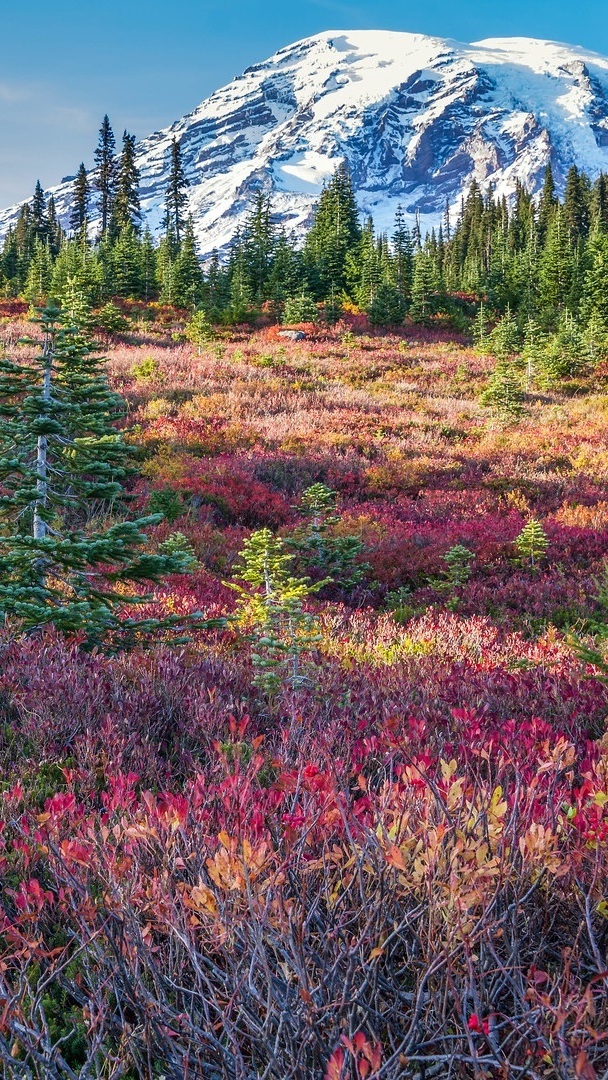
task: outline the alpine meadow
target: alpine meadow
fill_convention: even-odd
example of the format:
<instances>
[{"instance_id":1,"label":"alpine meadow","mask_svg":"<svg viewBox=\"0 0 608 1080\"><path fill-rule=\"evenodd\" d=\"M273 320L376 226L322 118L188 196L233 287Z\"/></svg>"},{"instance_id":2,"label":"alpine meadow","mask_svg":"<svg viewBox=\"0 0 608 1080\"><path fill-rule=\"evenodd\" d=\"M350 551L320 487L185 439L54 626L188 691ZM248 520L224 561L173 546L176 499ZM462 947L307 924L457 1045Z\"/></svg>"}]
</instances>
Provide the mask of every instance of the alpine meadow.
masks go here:
<instances>
[{"instance_id":1,"label":"alpine meadow","mask_svg":"<svg viewBox=\"0 0 608 1080\"><path fill-rule=\"evenodd\" d=\"M0 1075L7 1080L608 1080L608 59L581 48L515 36L468 44L419 34L358 30L316 34L255 65L172 126L143 140L103 119L90 161L49 191L33 179L34 196L0 213Z\"/></svg>"}]
</instances>

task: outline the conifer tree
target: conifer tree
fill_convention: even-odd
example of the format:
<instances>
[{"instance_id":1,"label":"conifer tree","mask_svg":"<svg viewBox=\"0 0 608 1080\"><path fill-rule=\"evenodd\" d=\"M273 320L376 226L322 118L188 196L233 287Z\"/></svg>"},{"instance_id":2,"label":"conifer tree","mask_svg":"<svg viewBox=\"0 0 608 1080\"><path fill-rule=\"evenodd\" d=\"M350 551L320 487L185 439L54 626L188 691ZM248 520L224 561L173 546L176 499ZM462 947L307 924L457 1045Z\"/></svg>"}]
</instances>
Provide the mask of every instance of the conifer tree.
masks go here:
<instances>
[{"instance_id":1,"label":"conifer tree","mask_svg":"<svg viewBox=\"0 0 608 1080\"><path fill-rule=\"evenodd\" d=\"M90 190L88 175L84 163L81 163L72 188L72 203L69 220L70 228L75 236L80 236L81 233L86 230L89 214Z\"/></svg>"},{"instance_id":2,"label":"conifer tree","mask_svg":"<svg viewBox=\"0 0 608 1080\"><path fill-rule=\"evenodd\" d=\"M184 172L180 143L174 136L171 146L168 183L165 193L165 215L163 224L166 234L172 237L177 248L179 248L186 223L186 208L188 204L188 182Z\"/></svg>"},{"instance_id":3,"label":"conifer tree","mask_svg":"<svg viewBox=\"0 0 608 1080\"><path fill-rule=\"evenodd\" d=\"M393 261L393 281L402 300L407 300L411 294L413 263L413 244L411 234L406 224L403 209L399 205L395 218L395 227L392 239Z\"/></svg>"},{"instance_id":4,"label":"conifer tree","mask_svg":"<svg viewBox=\"0 0 608 1080\"><path fill-rule=\"evenodd\" d=\"M193 307L202 300L203 290L203 275L198 254L192 219L187 222L180 249L172 266L171 277L171 302L179 307Z\"/></svg>"},{"instance_id":5,"label":"conifer tree","mask_svg":"<svg viewBox=\"0 0 608 1080\"><path fill-rule=\"evenodd\" d=\"M142 291L142 274L141 251L135 231L131 224L127 223L122 227L109 252L109 261L112 280L112 288L107 290L107 294L125 298L138 298Z\"/></svg>"},{"instance_id":6,"label":"conifer tree","mask_svg":"<svg viewBox=\"0 0 608 1080\"><path fill-rule=\"evenodd\" d=\"M98 253L92 250L87 241L86 236L83 232L79 239L68 240L62 246L53 267L51 294L55 300L61 301L65 298L66 289L76 286L81 293L86 296L89 307L98 302L102 294L102 269Z\"/></svg>"},{"instance_id":7,"label":"conifer tree","mask_svg":"<svg viewBox=\"0 0 608 1080\"><path fill-rule=\"evenodd\" d=\"M301 510L307 519L306 525L297 527L285 542L286 546L297 554L297 570L304 570L314 582L320 583L319 588L330 583L339 588L349 590L361 583L370 567L361 560L366 546L359 536L342 534L334 530L341 523L341 517L337 510L337 493L323 483L316 482L303 492L301 500Z\"/></svg>"},{"instance_id":8,"label":"conifer tree","mask_svg":"<svg viewBox=\"0 0 608 1080\"><path fill-rule=\"evenodd\" d=\"M245 250L241 237L238 233L234 239L230 256L228 271L230 285L228 306L225 312L225 316L229 324L235 325L247 321L253 309L253 299L250 285L248 268Z\"/></svg>"},{"instance_id":9,"label":"conifer tree","mask_svg":"<svg viewBox=\"0 0 608 1080\"><path fill-rule=\"evenodd\" d=\"M222 312L228 307L230 295L230 284L229 273L221 266L218 254L214 251L209 264L207 274L203 284L203 307L211 319L219 321Z\"/></svg>"},{"instance_id":10,"label":"conifer tree","mask_svg":"<svg viewBox=\"0 0 608 1080\"><path fill-rule=\"evenodd\" d=\"M536 380L541 388L548 389L558 387L563 380L573 378L580 374L586 362L586 351L582 335L569 310L564 310L559 319L556 332L545 341L543 349L538 355Z\"/></svg>"},{"instance_id":11,"label":"conifer tree","mask_svg":"<svg viewBox=\"0 0 608 1080\"><path fill-rule=\"evenodd\" d=\"M602 172L594 184L590 201L590 220L592 232L604 235L608 234L608 176Z\"/></svg>"},{"instance_id":12,"label":"conifer tree","mask_svg":"<svg viewBox=\"0 0 608 1080\"><path fill-rule=\"evenodd\" d=\"M476 348L482 352L487 348L490 331L489 329L486 308L482 301L472 324L472 335Z\"/></svg>"},{"instance_id":13,"label":"conifer tree","mask_svg":"<svg viewBox=\"0 0 608 1080\"><path fill-rule=\"evenodd\" d=\"M483 406L490 409L501 419L507 421L513 421L519 419L523 410L523 392L519 375L515 370L512 361L500 360L489 378L487 386L480 396L480 401Z\"/></svg>"},{"instance_id":14,"label":"conifer tree","mask_svg":"<svg viewBox=\"0 0 608 1080\"><path fill-rule=\"evenodd\" d=\"M539 236L542 243L546 236L552 220L557 201L552 167L550 161L546 168L544 182L539 204L538 225Z\"/></svg>"},{"instance_id":15,"label":"conifer tree","mask_svg":"<svg viewBox=\"0 0 608 1080\"><path fill-rule=\"evenodd\" d=\"M149 301L158 293L157 253L150 230L146 228L139 247L140 265L140 297L145 301Z\"/></svg>"},{"instance_id":16,"label":"conifer tree","mask_svg":"<svg viewBox=\"0 0 608 1080\"><path fill-rule=\"evenodd\" d=\"M563 208L558 206L553 215L549 226L544 247L540 261L540 301L550 320L563 309L571 295L574 277L573 258Z\"/></svg>"},{"instance_id":17,"label":"conifer tree","mask_svg":"<svg viewBox=\"0 0 608 1080\"><path fill-rule=\"evenodd\" d=\"M159 291L159 298L162 303L172 303L172 273L174 261L177 253L175 239L171 232L167 230L161 239L156 254L156 279Z\"/></svg>"},{"instance_id":18,"label":"conifer tree","mask_svg":"<svg viewBox=\"0 0 608 1080\"><path fill-rule=\"evenodd\" d=\"M411 316L415 321L424 322L437 311L437 296L439 285L436 269L432 256L428 251L420 251L415 254L410 311Z\"/></svg>"},{"instance_id":19,"label":"conifer tree","mask_svg":"<svg viewBox=\"0 0 608 1080\"><path fill-rule=\"evenodd\" d=\"M403 297L395 286L387 282L383 282L377 287L373 299L367 307L367 313L371 325L382 326L397 326L402 324L407 312L407 306Z\"/></svg>"},{"instance_id":20,"label":"conifer tree","mask_svg":"<svg viewBox=\"0 0 608 1080\"><path fill-rule=\"evenodd\" d=\"M99 134L99 141L94 155L96 167L95 178L95 186L99 194L99 207L101 222L101 235L104 236L109 228L116 190L117 164L115 155L116 143L107 113L103 119Z\"/></svg>"},{"instance_id":21,"label":"conifer tree","mask_svg":"<svg viewBox=\"0 0 608 1080\"><path fill-rule=\"evenodd\" d=\"M106 527L106 516L120 505L130 450L114 424L123 412L122 400L109 389L101 362L78 330L63 323L59 309L48 305L39 319L44 341L36 359L22 364L5 359L0 361L0 469L0 615L12 625L30 631L51 623L64 632L81 632L91 645L136 632L137 620L118 618L117 605L138 600L119 591L124 584L158 580L161 574L184 568L179 558L147 554L143 549L146 539L142 529L158 519L120 520Z\"/></svg>"},{"instance_id":22,"label":"conifer tree","mask_svg":"<svg viewBox=\"0 0 608 1080\"><path fill-rule=\"evenodd\" d=\"M293 297L289 297L285 302L283 314L283 323L289 325L316 322L318 317L318 311L314 298L304 288L299 294Z\"/></svg>"},{"instance_id":23,"label":"conifer tree","mask_svg":"<svg viewBox=\"0 0 608 1080\"><path fill-rule=\"evenodd\" d=\"M11 226L8 230L2 250L1 265L2 276L7 284L8 294L15 289L19 263L19 257L15 232L15 228Z\"/></svg>"},{"instance_id":24,"label":"conifer tree","mask_svg":"<svg viewBox=\"0 0 608 1080\"><path fill-rule=\"evenodd\" d=\"M598 232L590 240L588 253L589 259L589 268L586 273L585 280L583 312L588 321L594 314L600 317L608 329L608 235Z\"/></svg>"},{"instance_id":25,"label":"conifer tree","mask_svg":"<svg viewBox=\"0 0 608 1080\"><path fill-rule=\"evenodd\" d=\"M340 293L346 286L347 254L357 249L361 236L358 213L351 178L346 165L340 165L322 193L315 211L313 223L304 243L303 257L310 285L317 299L325 299L332 291Z\"/></svg>"},{"instance_id":26,"label":"conifer tree","mask_svg":"<svg viewBox=\"0 0 608 1080\"><path fill-rule=\"evenodd\" d=\"M56 257L62 245L65 235L62 227L57 215L54 197L50 195L48 200L47 207L48 236L49 248L52 256Z\"/></svg>"},{"instance_id":27,"label":"conifer tree","mask_svg":"<svg viewBox=\"0 0 608 1080\"><path fill-rule=\"evenodd\" d=\"M526 391L530 391L535 381L541 363L541 359L546 340L541 328L534 318L529 317L525 326L522 356L526 366Z\"/></svg>"},{"instance_id":28,"label":"conifer tree","mask_svg":"<svg viewBox=\"0 0 608 1080\"><path fill-rule=\"evenodd\" d=\"M32 240L45 241L49 240L49 231L46 202L44 193L39 179L36 184L34 195L32 201L31 208L30 227Z\"/></svg>"},{"instance_id":29,"label":"conifer tree","mask_svg":"<svg viewBox=\"0 0 608 1080\"><path fill-rule=\"evenodd\" d=\"M416 210L415 222L412 231L412 243L414 252L420 251L422 247L422 236L420 220L420 214L418 210Z\"/></svg>"},{"instance_id":30,"label":"conifer tree","mask_svg":"<svg viewBox=\"0 0 608 1080\"><path fill-rule=\"evenodd\" d=\"M49 242L36 239L34 243L34 249L24 289L23 297L32 304L39 306L48 298L50 292L53 273L53 262Z\"/></svg>"},{"instance_id":31,"label":"conifer tree","mask_svg":"<svg viewBox=\"0 0 608 1080\"><path fill-rule=\"evenodd\" d=\"M269 197L263 190L255 194L253 205L245 223L243 238L244 257L248 267L250 288L255 301L259 306L266 297L266 290L274 248L274 231Z\"/></svg>"},{"instance_id":32,"label":"conifer tree","mask_svg":"<svg viewBox=\"0 0 608 1080\"><path fill-rule=\"evenodd\" d=\"M186 325L184 329L184 335L197 349L199 355L201 354L203 346L213 340L214 336L213 329L203 309L194 312L192 318Z\"/></svg>"},{"instance_id":33,"label":"conifer tree","mask_svg":"<svg viewBox=\"0 0 608 1080\"><path fill-rule=\"evenodd\" d=\"M272 302L278 310L287 297L295 295L304 276L301 261L301 255L289 241L284 232L277 237L273 247L273 253L266 283L266 298ZM209 286L211 277L211 267L209 273Z\"/></svg>"},{"instance_id":34,"label":"conifer tree","mask_svg":"<svg viewBox=\"0 0 608 1080\"><path fill-rule=\"evenodd\" d=\"M531 518L514 541L515 546L522 561L529 563L530 567L534 569L546 553L549 546L548 538L540 522L536 518Z\"/></svg>"},{"instance_id":35,"label":"conifer tree","mask_svg":"<svg viewBox=\"0 0 608 1080\"><path fill-rule=\"evenodd\" d=\"M563 218L571 242L579 241L588 236L590 212L590 186L587 177L580 173L576 165L572 165L568 173L565 190L563 208Z\"/></svg>"},{"instance_id":36,"label":"conifer tree","mask_svg":"<svg viewBox=\"0 0 608 1080\"><path fill-rule=\"evenodd\" d=\"M139 191L139 173L135 161L135 136L131 135L125 130L123 134L122 151L117 167L116 178L116 190L112 210L112 232L115 236L125 229L131 229L135 234L140 231L142 218Z\"/></svg>"},{"instance_id":37,"label":"conifer tree","mask_svg":"<svg viewBox=\"0 0 608 1080\"><path fill-rule=\"evenodd\" d=\"M14 277L16 292L20 293L24 286L33 252L32 212L29 204L24 204L20 209L13 233L14 259Z\"/></svg>"},{"instance_id":38,"label":"conifer tree","mask_svg":"<svg viewBox=\"0 0 608 1080\"><path fill-rule=\"evenodd\" d=\"M316 618L304 609L304 603L326 583L311 584L308 578L294 576L290 569L295 557L286 550L284 542L267 528L254 532L245 542L241 555L243 566L239 573L239 580L244 584L227 583L237 594L237 607L233 622L244 633L251 644L251 658L255 673L254 685L272 696L283 687L294 690L309 682L302 661L318 642L319 636Z\"/></svg>"},{"instance_id":39,"label":"conifer tree","mask_svg":"<svg viewBox=\"0 0 608 1080\"><path fill-rule=\"evenodd\" d=\"M373 220L370 216L365 223L361 232L361 237L356 249L348 252L346 261L347 283L351 294L355 296L357 303L366 310L373 301L382 279L382 270L378 247L376 240Z\"/></svg>"},{"instance_id":40,"label":"conifer tree","mask_svg":"<svg viewBox=\"0 0 608 1080\"><path fill-rule=\"evenodd\" d=\"M509 307L506 312L494 328L489 338L490 349L493 355L500 359L507 359L518 352L521 344L519 329L516 321Z\"/></svg>"}]
</instances>

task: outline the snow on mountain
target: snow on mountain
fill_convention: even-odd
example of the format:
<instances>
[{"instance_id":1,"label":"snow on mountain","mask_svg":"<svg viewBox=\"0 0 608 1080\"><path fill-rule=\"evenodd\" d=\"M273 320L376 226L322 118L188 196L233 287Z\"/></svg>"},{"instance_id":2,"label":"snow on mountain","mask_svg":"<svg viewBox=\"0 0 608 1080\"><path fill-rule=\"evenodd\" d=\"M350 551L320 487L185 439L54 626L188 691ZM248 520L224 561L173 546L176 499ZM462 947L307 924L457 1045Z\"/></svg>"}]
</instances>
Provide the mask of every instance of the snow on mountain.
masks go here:
<instances>
[{"instance_id":1,"label":"snow on mountain","mask_svg":"<svg viewBox=\"0 0 608 1080\"><path fill-rule=\"evenodd\" d=\"M281 50L266 61L252 67L176 123L140 142L137 147L143 209L153 230L160 226L171 139L180 140L190 187L190 205L202 253L225 248L247 214L253 193L261 188L272 194L274 210L289 232L300 235L322 187L340 161L346 160L351 170L361 211L372 214L379 229L391 228L399 203L412 221L418 213L423 230L439 222L447 201L455 213L473 178L509 197L519 179L532 191L539 191L547 163L551 160L559 187L572 163L594 176L608 169L608 59L582 48L526 38L489 39L468 45L437 37L384 31L334 31L311 37ZM64 221L70 206L71 182L64 182L52 190ZM0 235L14 219L18 207L0 213Z\"/></svg>"}]
</instances>

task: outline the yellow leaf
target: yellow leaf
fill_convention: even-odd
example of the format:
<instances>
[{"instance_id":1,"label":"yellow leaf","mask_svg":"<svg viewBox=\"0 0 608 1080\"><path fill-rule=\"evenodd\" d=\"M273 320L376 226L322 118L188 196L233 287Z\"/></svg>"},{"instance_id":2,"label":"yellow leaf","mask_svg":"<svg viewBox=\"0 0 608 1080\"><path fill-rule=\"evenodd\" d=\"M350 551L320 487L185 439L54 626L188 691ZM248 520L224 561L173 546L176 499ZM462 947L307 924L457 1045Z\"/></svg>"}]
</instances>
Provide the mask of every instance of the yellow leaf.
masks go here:
<instances>
[{"instance_id":1,"label":"yellow leaf","mask_svg":"<svg viewBox=\"0 0 608 1080\"><path fill-rule=\"evenodd\" d=\"M455 759L452 759L449 763L442 760L440 764L441 766L441 771L443 779L446 781L450 780L455 773L457 769L457 763Z\"/></svg>"}]
</instances>

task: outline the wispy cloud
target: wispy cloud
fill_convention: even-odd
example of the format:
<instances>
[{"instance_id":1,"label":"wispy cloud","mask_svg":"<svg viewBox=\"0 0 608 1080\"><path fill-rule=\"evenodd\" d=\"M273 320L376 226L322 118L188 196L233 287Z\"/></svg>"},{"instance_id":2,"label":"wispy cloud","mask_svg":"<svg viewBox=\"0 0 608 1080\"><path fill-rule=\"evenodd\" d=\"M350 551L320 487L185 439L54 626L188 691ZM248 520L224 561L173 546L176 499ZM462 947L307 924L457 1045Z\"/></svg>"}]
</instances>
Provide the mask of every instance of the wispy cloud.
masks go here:
<instances>
[{"instance_id":1,"label":"wispy cloud","mask_svg":"<svg viewBox=\"0 0 608 1080\"><path fill-rule=\"evenodd\" d=\"M10 84L6 82L0 82L0 102L13 104L28 100L31 95L31 90L27 87L14 84Z\"/></svg>"}]
</instances>

